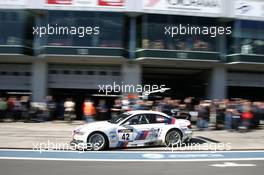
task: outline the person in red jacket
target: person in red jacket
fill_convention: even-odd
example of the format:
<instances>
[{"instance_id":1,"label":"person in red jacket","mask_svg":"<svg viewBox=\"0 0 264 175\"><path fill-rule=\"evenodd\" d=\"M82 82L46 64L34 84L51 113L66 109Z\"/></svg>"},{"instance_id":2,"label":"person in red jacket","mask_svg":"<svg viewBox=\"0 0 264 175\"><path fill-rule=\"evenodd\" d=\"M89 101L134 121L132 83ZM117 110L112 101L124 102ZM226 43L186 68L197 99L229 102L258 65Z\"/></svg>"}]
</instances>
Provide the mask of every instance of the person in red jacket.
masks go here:
<instances>
[{"instance_id":1,"label":"person in red jacket","mask_svg":"<svg viewBox=\"0 0 264 175\"><path fill-rule=\"evenodd\" d=\"M94 104L91 100L87 99L86 99L83 104L83 114L85 119L87 123L92 122L94 121L94 117L96 113L96 110Z\"/></svg>"},{"instance_id":2,"label":"person in red jacket","mask_svg":"<svg viewBox=\"0 0 264 175\"><path fill-rule=\"evenodd\" d=\"M253 113L252 113L250 108L249 107L245 107L245 109L241 116L241 118L242 126L246 129L250 129L253 118L254 118Z\"/></svg>"}]
</instances>

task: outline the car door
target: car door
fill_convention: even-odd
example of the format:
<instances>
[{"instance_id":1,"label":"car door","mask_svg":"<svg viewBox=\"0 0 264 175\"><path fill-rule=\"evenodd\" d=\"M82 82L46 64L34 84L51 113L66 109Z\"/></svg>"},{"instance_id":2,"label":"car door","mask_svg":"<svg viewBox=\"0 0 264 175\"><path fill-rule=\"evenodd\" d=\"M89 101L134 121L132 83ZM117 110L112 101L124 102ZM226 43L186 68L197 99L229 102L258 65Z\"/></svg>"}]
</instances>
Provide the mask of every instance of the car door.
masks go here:
<instances>
[{"instance_id":1,"label":"car door","mask_svg":"<svg viewBox=\"0 0 264 175\"><path fill-rule=\"evenodd\" d=\"M164 128L164 126L168 120L168 118L162 115L156 114L148 114L146 117L146 118L148 121L149 135L147 140L145 141L151 142L155 142L161 140L160 135L162 128Z\"/></svg>"},{"instance_id":2,"label":"car door","mask_svg":"<svg viewBox=\"0 0 264 175\"><path fill-rule=\"evenodd\" d=\"M145 114L138 114L133 116L126 121L117 128L117 132L119 143L118 147L135 146L140 146L144 144L146 138L147 138L149 131L147 125L146 127L147 122Z\"/></svg>"},{"instance_id":3,"label":"car door","mask_svg":"<svg viewBox=\"0 0 264 175\"><path fill-rule=\"evenodd\" d=\"M166 120L164 116L153 114L141 113L143 114L138 114L133 117L130 118L125 124L126 127L130 126L132 130L133 128L133 141L130 143L138 146L143 146L147 143L155 142L159 140L160 133L160 129L164 126Z\"/></svg>"},{"instance_id":4,"label":"car door","mask_svg":"<svg viewBox=\"0 0 264 175\"><path fill-rule=\"evenodd\" d=\"M139 120L137 125L133 125L135 129L134 143L138 145L139 146L144 146L145 143L149 142L150 137L150 133L149 122L147 119L147 115L149 114L139 114L137 115L138 119Z\"/></svg>"}]
</instances>

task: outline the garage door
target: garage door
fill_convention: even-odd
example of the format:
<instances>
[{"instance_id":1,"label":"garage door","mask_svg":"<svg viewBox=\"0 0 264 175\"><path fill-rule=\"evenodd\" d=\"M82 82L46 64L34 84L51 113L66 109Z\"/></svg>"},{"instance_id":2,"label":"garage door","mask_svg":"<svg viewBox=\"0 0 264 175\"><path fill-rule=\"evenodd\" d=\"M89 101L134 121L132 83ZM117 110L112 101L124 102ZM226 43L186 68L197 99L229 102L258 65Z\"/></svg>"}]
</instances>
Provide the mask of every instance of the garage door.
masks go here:
<instances>
[{"instance_id":1,"label":"garage door","mask_svg":"<svg viewBox=\"0 0 264 175\"><path fill-rule=\"evenodd\" d=\"M0 89L3 90L30 90L31 88L31 65L29 64L0 64Z\"/></svg>"},{"instance_id":2,"label":"garage door","mask_svg":"<svg viewBox=\"0 0 264 175\"><path fill-rule=\"evenodd\" d=\"M82 65L49 65L49 67L48 84L49 88L53 88L74 89L99 89L99 85L112 84L114 83L112 82L120 83L121 81L120 71L120 67L116 66L117 67L104 67L100 66Z\"/></svg>"}]
</instances>

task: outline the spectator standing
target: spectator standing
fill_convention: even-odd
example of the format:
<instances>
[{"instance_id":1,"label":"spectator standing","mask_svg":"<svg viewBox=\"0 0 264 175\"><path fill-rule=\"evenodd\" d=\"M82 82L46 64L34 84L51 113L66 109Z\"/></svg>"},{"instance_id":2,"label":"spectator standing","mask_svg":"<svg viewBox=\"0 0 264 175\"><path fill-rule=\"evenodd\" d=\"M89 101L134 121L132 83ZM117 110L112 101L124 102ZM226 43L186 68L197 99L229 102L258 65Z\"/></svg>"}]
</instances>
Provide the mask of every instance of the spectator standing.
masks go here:
<instances>
[{"instance_id":1,"label":"spectator standing","mask_svg":"<svg viewBox=\"0 0 264 175\"><path fill-rule=\"evenodd\" d=\"M108 108L106 105L106 101L102 99L98 101L100 102L99 103L97 107L98 115L98 120L102 121L103 120L107 120Z\"/></svg>"},{"instance_id":2,"label":"spectator standing","mask_svg":"<svg viewBox=\"0 0 264 175\"><path fill-rule=\"evenodd\" d=\"M237 108L235 108L234 110L233 108L232 115L232 129L237 130L239 129L240 122L240 118L241 114L239 112Z\"/></svg>"},{"instance_id":3,"label":"spectator standing","mask_svg":"<svg viewBox=\"0 0 264 175\"><path fill-rule=\"evenodd\" d=\"M22 96L21 99L21 115L22 119L27 120L29 120L29 115L30 105L30 101L29 96Z\"/></svg>"},{"instance_id":4,"label":"spectator standing","mask_svg":"<svg viewBox=\"0 0 264 175\"><path fill-rule=\"evenodd\" d=\"M57 107L57 114L59 119L64 119L64 100L61 99L58 104Z\"/></svg>"},{"instance_id":5,"label":"spectator standing","mask_svg":"<svg viewBox=\"0 0 264 175\"><path fill-rule=\"evenodd\" d=\"M69 121L69 122L74 118L75 112L75 102L70 98L68 98L64 103L64 120Z\"/></svg>"},{"instance_id":6,"label":"spectator standing","mask_svg":"<svg viewBox=\"0 0 264 175\"><path fill-rule=\"evenodd\" d=\"M7 103L5 99L4 98L0 98L0 119L4 119L6 115L7 107Z\"/></svg>"},{"instance_id":7,"label":"spectator standing","mask_svg":"<svg viewBox=\"0 0 264 175\"><path fill-rule=\"evenodd\" d=\"M251 128L252 124L253 116L253 112L252 114L251 110L249 106L244 106L244 112L242 114L241 119L242 129L246 129L247 130Z\"/></svg>"},{"instance_id":8,"label":"spectator standing","mask_svg":"<svg viewBox=\"0 0 264 175\"><path fill-rule=\"evenodd\" d=\"M145 110L146 108L144 106L144 101L142 100L137 100L135 105L133 105L133 110Z\"/></svg>"},{"instance_id":9,"label":"spectator standing","mask_svg":"<svg viewBox=\"0 0 264 175\"><path fill-rule=\"evenodd\" d=\"M128 97L124 97L122 101L122 111L125 112L126 111L130 111L131 110L130 105L130 103Z\"/></svg>"},{"instance_id":10,"label":"spectator standing","mask_svg":"<svg viewBox=\"0 0 264 175\"><path fill-rule=\"evenodd\" d=\"M254 116L254 118L252 122L254 128L257 128L260 122L261 116L260 102L254 102L252 105L252 112Z\"/></svg>"},{"instance_id":11,"label":"spectator standing","mask_svg":"<svg viewBox=\"0 0 264 175\"><path fill-rule=\"evenodd\" d=\"M232 120L233 112L232 114L233 110L229 105L226 110L225 119L225 129L230 130L232 129Z\"/></svg>"},{"instance_id":12,"label":"spectator standing","mask_svg":"<svg viewBox=\"0 0 264 175\"><path fill-rule=\"evenodd\" d=\"M111 118L113 118L121 114L122 108L122 104L120 99L116 99L115 102L114 106L113 107L112 109L111 107Z\"/></svg>"},{"instance_id":13,"label":"spectator standing","mask_svg":"<svg viewBox=\"0 0 264 175\"><path fill-rule=\"evenodd\" d=\"M198 112L197 127L201 130L205 130L203 129L208 128L209 117L210 115L210 111L209 107L207 103L203 103L201 104L200 104Z\"/></svg>"},{"instance_id":14,"label":"spectator standing","mask_svg":"<svg viewBox=\"0 0 264 175\"><path fill-rule=\"evenodd\" d=\"M162 101L159 105L159 107L161 111L162 112L168 115L172 115L172 111L173 107L170 102L171 100L171 98L167 97L165 99L164 97L163 103Z\"/></svg>"},{"instance_id":15,"label":"spectator standing","mask_svg":"<svg viewBox=\"0 0 264 175\"><path fill-rule=\"evenodd\" d=\"M91 100L87 99L84 101L83 108L83 114L86 122L89 123L94 121L94 116L96 115L96 111L94 105L94 104Z\"/></svg>"},{"instance_id":16,"label":"spectator standing","mask_svg":"<svg viewBox=\"0 0 264 175\"><path fill-rule=\"evenodd\" d=\"M48 120L53 120L54 119L54 115L56 107L56 105L55 101L54 101L52 96L47 96L46 98L47 102L48 114Z\"/></svg>"},{"instance_id":17,"label":"spectator standing","mask_svg":"<svg viewBox=\"0 0 264 175\"><path fill-rule=\"evenodd\" d=\"M14 97L9 97L7 101L7 117L11 119L12 118L13 118L14 113L15 101Z\"/></svg>"},{"instance_id":18,"label":"spectator standing","mask_svg":"<svg viewBox=\"0 0 264 175\"><path fill-rule=\"evenodd\" d=\"M14 114L14 119L19 120L17 119L21 119L22 108L22 104L21 103L20 98L14 98L14 111L13 116Z\"/></svg>"},{"instance_id":19,"label":"spectator standing","mask_svg":"<svg viewBox=\"0 0 264 175\"><path fill-rule=\"evenodd\" d=\"M259 124L264 124L263 122L264 120L264 102L261 102L259 105Z\"/></svg>"},{"instance_id":20,"label":"spectator standing","mask_svg":"<svg viewBox=\"0 0 264 175\"><path fill-rule=\"evenodd\" d=\"M218 103L216 109L216 129L222 129L224 128L225 114L226 108L226 104L222 101Z\"/></svg>"}]
</instances>

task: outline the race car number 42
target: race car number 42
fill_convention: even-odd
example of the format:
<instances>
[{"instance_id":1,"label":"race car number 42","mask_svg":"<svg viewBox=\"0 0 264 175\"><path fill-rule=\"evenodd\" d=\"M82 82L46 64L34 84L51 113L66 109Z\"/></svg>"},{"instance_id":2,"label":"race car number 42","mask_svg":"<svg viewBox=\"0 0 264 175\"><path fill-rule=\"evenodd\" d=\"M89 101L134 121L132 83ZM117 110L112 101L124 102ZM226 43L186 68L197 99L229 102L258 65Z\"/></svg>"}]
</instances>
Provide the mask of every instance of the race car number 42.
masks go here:
<instances>
[{"instance_id":1,"label":"race car number 42","mask_svg":"<svg viewBox=\"0 0 264 175\"><path fill-rule=\"evenodd\" d=\"M119 140L126 141L132 141L133 139L133 132L122 132L120 133L119 134Z\"/></svg>"}]
</instances>

